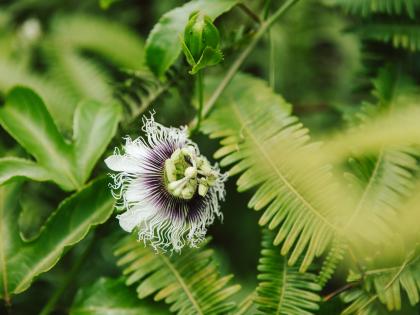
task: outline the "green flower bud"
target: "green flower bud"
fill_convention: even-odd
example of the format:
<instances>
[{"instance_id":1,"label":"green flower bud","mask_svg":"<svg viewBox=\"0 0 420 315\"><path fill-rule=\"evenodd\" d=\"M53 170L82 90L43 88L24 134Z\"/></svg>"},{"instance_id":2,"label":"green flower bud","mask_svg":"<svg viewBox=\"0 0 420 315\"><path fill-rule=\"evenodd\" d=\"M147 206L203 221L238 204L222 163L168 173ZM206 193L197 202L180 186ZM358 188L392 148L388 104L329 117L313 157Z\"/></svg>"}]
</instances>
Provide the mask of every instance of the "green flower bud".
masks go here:
<instances>
[{"instance_id":1,"label":"green flower bud","mask_svg":"<svg viewBox=\"0 0 420 315\"><path fill-rule=\"evenodd\" d=\"M183 51L189 64L193 67L190 73L194 74L203 68L219 63L223 59L223 55L219 48L220 42L220 37L218 29L214 25L211 19L199 11L191 14L188 22L184 31L184 37L181 41Z\"/></svg>"},{"instance_id":2,"label":"green flower bud","mask_svg":"<svg viewBox=\"0 0 420 315\"><path fill-rule=\"evenodd\" d=\"M220 39L219 33L217 29L214 25L209 17L204 15L200 12L196 12L191 15L188 23L185 29L184 34L184 38L185 44L189 50L194 60L198 61L203 53L206 47L210 47L214 49L218 48L219 43Z\"/></svg>"}]
</instances>

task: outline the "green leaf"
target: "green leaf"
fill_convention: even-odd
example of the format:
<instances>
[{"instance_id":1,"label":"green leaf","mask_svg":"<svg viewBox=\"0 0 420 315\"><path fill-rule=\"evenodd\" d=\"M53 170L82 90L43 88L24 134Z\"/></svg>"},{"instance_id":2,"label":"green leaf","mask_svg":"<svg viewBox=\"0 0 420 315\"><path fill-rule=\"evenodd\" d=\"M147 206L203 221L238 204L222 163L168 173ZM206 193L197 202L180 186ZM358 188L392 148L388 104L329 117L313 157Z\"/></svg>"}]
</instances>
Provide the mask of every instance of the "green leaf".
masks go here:
<instances>
[{"instance_id":1,"label":"green leaf","mask_svg":"<svg viewBox=\"0 0 420 315\"><path fill-rule=\"evenodd\" d=\"M70 129L72 124L72 116L77 102L65 88L54 80L47 79L43 76L32 73L22 68L18 64L11 61L2 59L0 62L0 89L3 95L7 93L16 85L20 85L28 87L36 91L45 101L49 111L53 118L58 123L60 127L66 130Z\"/></svg>"},{"instance_id":2,"label":"green leaf","mask_svg":"<svg viewBox=\"0 0 420 315\"><path fill-rule=\"evenodd\" d=\"M49 173L45 168L30 160L20 158L10 157L0 158L0 185L17 178L27 178L36 181L48 181L52 179Z\"/></svg>"},{"instance_id":3,"label":"green leaf","mask_svg":"<svg viewBox=\"0 0 420 315\"><path fill-rule=\"evenodd\" d=\"M298 267L288 266L286 257L281 256L279 250L273 246L274 234L268 230L264 230L263 233L261 256L258 267L259 272L258 277L259 283L257 289L257 297L254 299L258 306L259 314L265 314L310 315L319 309L318 303L322 300L318 293L322 288L317 284L315 275L307 272L303 273L299 272Z\"/></svg>"},{"instance_id":4,"label":"green leaf","mask_svg":"<svg viewBox=\"0 0 420 315\"><path fill-rule=\"evenodd\" d=\"M170 311L183 315L195 314L202 315L226 314L235 307L235 303L228 299L240 289L240 285L227 286L228 282L232 279L232 275L221 277L216 264L213 259L214 253L211 249L183 249L182 255L174 254L170 256L162 253L157 253L152 249L129 237L118 247L115 253L119 258L118 265L124 266L124 273L127 277L126 285L138 283L137 290L139 298L144 298L153 294L155 301L165 300L166 303L171 304Z\"/></svg>"},{"instance_id":5,"label":"green leaf","mask_svg":"<svg viewBox=\"0 0 420 315\"><path fill-rule=\"evenodd\" d=\"M50 216L56 210L56 206L54 203L54 198L57 194L57 190L45 184L33 182L23 184L19 194L20 213L18 221L20 236L26 242L33 241L39 236Z\"/></svg>"},{"instance_id":6,"label":"green leaf","mask_svg":"<svg viewBox=\"0 0 420 315\"><path fill-rule=\"evenodd\" d=\"M5 105L0 110L0 123L4 129L16 139L28 152L34 156L40 166L49 171L54 181L60 185L64 190L70 190L80 186L73 174L73 158L71 145L65 141L64 137L59 132L53 120L39 96L29 89L21 87L16 87L7 95Z\"/></svg>"},{"instance_id":7,"label":"green leaf","mask_svg":"<svg viewBox=\"0 0 420 315\"><path fill-rule=\"evenodd\" d=\"M80 182L85 182L88 178L94 166L104 151L114 135L121 115L120 106L113 104L109 104L105 105L95 101L82 101L77 108L74 117L74 150L77 166L76 166L78 177Z\"/></svg>"},{"instance_id":8,"label":"green leaf","mask_svg":"<svg viewBox=\"0 0 420 315\"><path fill-rule=\"evenodd\" d=\"M100 179L87 186L77 193L64 200L49 219L38 238L32 242L23 242L19 235L18 219L19 213L19 185L5 185L0 187L0 215L1 219L0 224L0 279L0 297L10 301L10 295L21 293L29 287L34 278L40 274L49 270L57 263L66 247L73 245L85 237L91 227L105 222L112 213L114 203L107 186L107 180Z\"/></svg>"},{"instance_id":9,"label":"green leaf","mask_svg":"<svg viewBox=\"0 0 420 315\"><path fill-rule=\"evenodd\" d=\"M127 287L122 279L101 278L93 284L87 287L79 289L70 311L70 315L144 315L148 314L159 315L168 314L168 312L162 310L155 304L150 305L145 302L138 299L133 289Z\"/></svg>"},{"instance_id":10,"label":"green leaf","mask_svg":"<svg viewBox=\"0 0 420 315\"><path fill-rule=\"evenodd\" d=\"M112 5L121 1L122 0L99 0L99 2L101 9L106 10L108 10Z\"/></svg>"},{"instance_id":11,"label":"green leaf","mask_svg":"<svg viewBox=\"0 0 420 315\"><path fill-rule=\"evenodd\" d=\"M204 14L209 16L213 20L230 9L239 1L235 0L196 0L187 3L181 7L176 8L163 15L150 33L146 43L146 62L154 74L160 77L164 74L175 61L181 51L181 44L179 40L179 35L183 32L191 13L198 10L203 10Z\"/></svg>"},{"instance_id":12,"label":"green leaf","mask_svg":"<svg viewBox=\"0 0 420 315\"><path fill-rule=\"evenodd\" d=\"M213 138L222 138L221 143L222 147L215 153L215 158L222 158L221 166L231 165L230 175L241 174L237 182L239 192L258 186L257 191L247 205L257 210L266 209L259 220L260 225L267 225L271 229L279 229L274 241L276 245L283 243L281 253L285 255L290 252L289 263L294 264L302 254L306 257L302 260L301 271L305 271L315 257L322 255L334 234L340 231L339 217L348 215L351 205L346 199L346 194L342 192L331 174L329 165L319 161L320 151L319 146L309 141L308 131L301 124L296 117L290 116L290 105L277 95L260 80L244 75L237 75L223 93L207 119L203 122L202 130ZM338 203L344 205L338 210L336 206Z\"/></svg>"}]
</instances>

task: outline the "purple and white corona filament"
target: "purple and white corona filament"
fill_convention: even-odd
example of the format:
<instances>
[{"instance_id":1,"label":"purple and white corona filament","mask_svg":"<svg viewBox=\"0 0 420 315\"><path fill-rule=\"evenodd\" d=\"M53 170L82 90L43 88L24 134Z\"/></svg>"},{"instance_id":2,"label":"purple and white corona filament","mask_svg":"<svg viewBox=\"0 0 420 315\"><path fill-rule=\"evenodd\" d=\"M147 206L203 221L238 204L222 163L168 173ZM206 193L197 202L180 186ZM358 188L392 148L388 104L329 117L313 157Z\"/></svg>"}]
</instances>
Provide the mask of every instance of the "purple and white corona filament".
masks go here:
<instances>
[{"instance_id":1,"label":"purple and white corona filament","mask_svg":"<svg viewBox=\"0 0 420 315\"><path fill-rule=\"evenodd\" d=\"M127 136L123 154L116 148L113 155L105 160L106 165L112 170L118 173L112 175L114 182L111 186L113 190L113 196L118 200L116 208L124 212L118 216L120 225L125 231L130 232L136 230L139 239L151 244L156 250L172 250L179 251L185 244L195 248L205 237L208 226L213 223L216 217L222 218L219 201L224 199L225 193L224 182L227 176L221 173L217 166L211 166L207 159L201 155L196 144L189 139L186 128L168 128L155 122L153 116L143 119L144 138L140 137L134 140Z\"/></svg>"}]
</instances>

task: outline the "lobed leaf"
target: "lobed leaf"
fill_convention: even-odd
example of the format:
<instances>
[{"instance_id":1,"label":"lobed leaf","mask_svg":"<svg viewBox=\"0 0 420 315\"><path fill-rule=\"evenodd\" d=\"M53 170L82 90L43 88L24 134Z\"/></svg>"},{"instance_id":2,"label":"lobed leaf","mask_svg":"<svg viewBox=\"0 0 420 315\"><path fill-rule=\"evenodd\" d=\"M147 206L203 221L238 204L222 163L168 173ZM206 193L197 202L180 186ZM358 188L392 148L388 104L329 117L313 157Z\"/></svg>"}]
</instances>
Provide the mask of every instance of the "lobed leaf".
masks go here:
<instances>
[{"instance_id":1,"label":"lobed leaf","mask_svg":"<svg viewBox=\"0 0 420 315\"><path fill-rule=\"evenodd\" d=\"M27 160L12 158L0 159L0 183L19 177L24 177L39 181L52 180L65 190L72 190L80 188L88 179L93 168L111 140L116 131L121 114L120 107L114 104L102 104L92 100L80 102L74 116L74 142L67 141L58 130L53 120L39 96L29 89L19 87L12 90L8 96L4 107L0 109L0 124L31 154L35 157L37 163Z\"/></svg>"},{"instance_id":2,"label":"lobed leaf","mask_svg":"<svg viewBox=\"0 0 420 315\"><path fill-rule=\"evenodd\" d=\"M63 189L68 190L80 186L73 173L72 164L73 158L71 145L67 142L57 128L53 120L40 97L28 88L16 87L7 96L5 105L0 110L0 123L5 130L15 138L24 149L34 156L40 166L48 170L54 179Z\"/></svg>"},{"instance_id":3,"label":"lobed leaf","mask_svg":"<svg viewBox=\"0 0 420 315\"><path fill-rule=\"evenodd\" d=\"M121 114L121 107L114 104L105 105L95 101L82 101L76 109L74 116L74 124L73 128L74 136L74 152L76 159L76 168L78 175L79 181L84 182L88 179L91 172L96 163L105 150L116 131Z\"/></svg>"},{"instance_id":4,"label":"lobed leaf","mask_svg":"<svg viewBox=\"0 0 420 315\"><path fill-rule=\"evenodd\" d=\"M64 200L46 223L40 235L33 242L25 242L20 238L18 225L19 207L19 184L13 184L5 185L0 187L0 215L2 219L0 223L0 279L0 297L10 301L11 294L21 293L29 287L34 278L40 274L49 270L57 263L66 247L73 245L83 239L92 226L100 224L106 221L112 213L114 203L107 186L107 180L99 179L85 187L80 191Z\"/></svg>"},{"instance_id":5,"label":"lobed leaf","mask_svg":"<svg viewBox=\"0 0 420 315\"><path fill-rule=\"evenodd\" d=\"M10 157L0 158L0 185L6 183L10 180L16 178L20 178L20 177L42 182L43 181L48 181L52 179L49 173L45 168L30 160L20 158Z\"/></svg>"}]
</instances>

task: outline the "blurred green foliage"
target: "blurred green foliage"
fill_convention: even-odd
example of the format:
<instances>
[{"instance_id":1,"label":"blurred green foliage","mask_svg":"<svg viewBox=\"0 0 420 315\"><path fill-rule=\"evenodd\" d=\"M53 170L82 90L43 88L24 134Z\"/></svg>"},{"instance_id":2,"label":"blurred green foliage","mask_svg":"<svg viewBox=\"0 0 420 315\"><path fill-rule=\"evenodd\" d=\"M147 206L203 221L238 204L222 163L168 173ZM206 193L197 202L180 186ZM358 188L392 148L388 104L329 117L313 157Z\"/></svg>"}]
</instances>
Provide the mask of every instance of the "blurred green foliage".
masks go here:
<instances>
[{"instance_id":1,"label":"blurred green foliage","mask_svg":"<svg viewBox=\"0 0 420 315\"><path fill-rule=\"evenodd\" d=\"M186 254L191 260L182 262L182 255L165 260L166 265L149 249L126 238L111 213L113 204L102 157L111 153L125 135L139 136L142 113L155 110L158 122L174 126L189 124L195 116L196 93L187 62L182 58L179 37L191 12L198 8L211 17L220 31L223 63L205 71L205 100L210 99L229 69L248 46L263 20L288 1L244 1L242 7L235 1L134 1L4 0L0 5L0 123L0 183L0 234L1 314L166 314L169 309L160 299L171 305L169 310L184 314L199 314L200 307L212 314L254 314L306 314L305 310L320 314L411 314L417 314L420 288L416 226L412 226L413 218L418 219L418 127L418 99L420 79L420 5L418 0L302 0L282 16L259 41L241 67L241 71L221 94L199 133L193 135L205 155L221 159L221 166L231 165L232 178L228 181L223 223L209 228L214 252L206 248ZM315 138L327 141L323 149L310 145L304 124ZM299 200L289 191L290 183L306 198ZM343 241L339 226L354 239ZM352 243L373 245L359 246L355 252L347 250ZM291 181L273 178L274 169ZM279 233L271 235L258 225L265 225ZM324 211L307 213L314 204ZM126 260L114 256L117 242L119 255L125 254ZM201 294L194 303L191 298L197 291ZM236 276L227 286L228 273ZM258 214L246 208L264 209ZM281 281L288 274L292 282ZM336 215L348 211L350 217ZM190 296L185 286L195 290ZM220 145L212 138L223 138ZM231 298L241 284L242 290ZM175 281L185 279L184 286ZM336 168L327 172L331 163Z\"/></svg>"}]
</instances>

